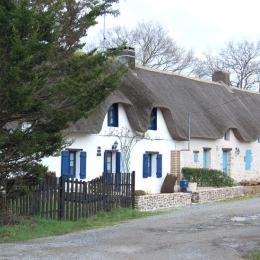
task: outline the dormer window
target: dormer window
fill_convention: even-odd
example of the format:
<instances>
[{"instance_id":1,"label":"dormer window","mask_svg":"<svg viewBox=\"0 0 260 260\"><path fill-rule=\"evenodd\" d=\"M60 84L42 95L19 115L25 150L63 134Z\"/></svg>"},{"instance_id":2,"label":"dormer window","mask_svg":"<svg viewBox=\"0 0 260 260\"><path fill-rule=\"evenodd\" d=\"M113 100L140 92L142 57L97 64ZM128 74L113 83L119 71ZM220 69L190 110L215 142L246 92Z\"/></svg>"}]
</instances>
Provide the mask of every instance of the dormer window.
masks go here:
<instances>
[{"instance_id":1,"label":"dormer window","mask_svg":"<svg viewBox=\"0 0 260 260\"><path fill-rule=\"evenodd\" d=\"M157 108L153 108L152 112L151 113L150 120L150 124L148 129L151 130L157 130Z\"/></svg>"},{"instance_id":2,"label":"dormer window","mask_svg":"<svg viewBox=\"0 0 260 260\"><path fill-rule=\"evenodd\" d=\"M108 113L108 117L107 115L108 121L108 126L114 127L118 127L118 104L116 103L114 104L109 108Z\"/></svg>"},{"instance_id":3,"label":"dormer window","mask_svg":"<svg viewBox=\"0 0 260 260\"><path fill-rule=\"evenodd\" d=\"M227 130L224 135L224 140L229 141L230 139L230 130Z\"/></svg>"},{"instance_id":4,"label":"dormer window","mask_svg":"<svg viewBox=\"0 0 260 260\"><path fill-rule=\"evenodd\" d=\"M258 137L257 140L258 143L260 143L260 137Z\"/></svg>"}]
</instances>

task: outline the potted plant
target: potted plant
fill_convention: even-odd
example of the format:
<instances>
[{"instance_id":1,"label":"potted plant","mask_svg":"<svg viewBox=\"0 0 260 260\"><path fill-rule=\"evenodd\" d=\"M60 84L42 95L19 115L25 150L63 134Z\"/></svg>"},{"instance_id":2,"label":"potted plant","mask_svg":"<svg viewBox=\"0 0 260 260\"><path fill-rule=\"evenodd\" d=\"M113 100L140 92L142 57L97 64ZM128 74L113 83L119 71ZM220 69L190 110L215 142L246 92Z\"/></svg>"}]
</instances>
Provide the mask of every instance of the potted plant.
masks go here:
<instances>
[{"instance_id":1,"label":"potted plant","mask_svg":"<svg viewBox=\"0 0 260 260\"><path fill-rule=\"evenodd\" d=\"M190 181L188 185L188 191L191 192L196 192L197 190L197 182L195 182L195 180L194 176L191 176Z\"/></svg>"}]
</instances>

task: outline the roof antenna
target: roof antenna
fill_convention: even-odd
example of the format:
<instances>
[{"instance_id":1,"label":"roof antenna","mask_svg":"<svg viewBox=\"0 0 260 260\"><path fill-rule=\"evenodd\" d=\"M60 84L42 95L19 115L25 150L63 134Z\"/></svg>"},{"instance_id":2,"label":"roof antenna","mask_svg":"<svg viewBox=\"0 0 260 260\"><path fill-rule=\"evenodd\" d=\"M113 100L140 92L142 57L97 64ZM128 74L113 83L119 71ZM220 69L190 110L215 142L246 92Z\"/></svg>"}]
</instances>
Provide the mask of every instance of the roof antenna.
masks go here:
<instances>
[{"instance_id":1,"label":"roof antenna","mask_svg":"<svg viewBox=\"0 0 260 260\"><path fill-rule=\"evenodd\" d=\"M103 27L103 52L107 51L106 50L106 14L104 14Z\"/></svg>"}]
</instances>

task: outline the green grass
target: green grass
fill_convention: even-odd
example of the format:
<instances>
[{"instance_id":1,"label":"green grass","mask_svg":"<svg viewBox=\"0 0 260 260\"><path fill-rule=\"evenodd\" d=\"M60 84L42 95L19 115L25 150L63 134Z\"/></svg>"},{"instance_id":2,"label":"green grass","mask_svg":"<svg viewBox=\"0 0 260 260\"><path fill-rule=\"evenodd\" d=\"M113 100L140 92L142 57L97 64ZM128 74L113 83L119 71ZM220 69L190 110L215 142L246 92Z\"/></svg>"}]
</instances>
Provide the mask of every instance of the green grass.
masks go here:
<instances>
[{"instance_id":1,"label":"green grass","mask_svg":"<svg viewBox=\"0 0 260 260\"><path fill-rule=\"evenodd\" d=\"M84 219L77 221L65 221L49 220L41 217L21 218L18 224L6 226L0 226L0 243L20 241L49 236L66 234L74 231L90 229L107 226L137 218L142 218L154 215L164 214L167 212L141 212L136 210L128 209L124 209L115 209L110 212L101 212L94 216Z\"/></svg>"},{"instance_id":2,"label":"green grass","mask_svg":"<svg viewBox=\"0 0 260 260\"><path fill-rule=\"evenodd\" d=\"M254 251L248 254L245 258L245 259L252 260L260 260L260 251L258 250L259 251Z\"/></svg>"},{"instance_id":3,"label":"green grass","mask_svg":"<svg viewBox=\"0 0 260 260\"><path fill-rule=\"evenodd\" d=\"M258 197L257 196L247 195L246 196L236 197L228 199L226 199L218 202L222 203L233 202L244 200L246 200L254 197Z\"/></svg>"}]
</instances>

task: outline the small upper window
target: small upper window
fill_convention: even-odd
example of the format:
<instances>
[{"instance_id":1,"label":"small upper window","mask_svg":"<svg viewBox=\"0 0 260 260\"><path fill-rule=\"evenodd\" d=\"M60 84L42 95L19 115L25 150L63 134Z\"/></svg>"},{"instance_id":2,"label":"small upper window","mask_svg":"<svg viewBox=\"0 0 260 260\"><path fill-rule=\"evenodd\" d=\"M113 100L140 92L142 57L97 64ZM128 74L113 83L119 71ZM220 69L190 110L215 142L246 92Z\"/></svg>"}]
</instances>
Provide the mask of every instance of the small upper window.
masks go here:
<instances>
[{"instance_id":1,"label":"small upper window","mask_svg":"<svg viewBox=\"0 0 260 260\"><path fill-rule=\"evenodd\" d=\"M199 160L199 151L193 151L193 158L195 163L197 163Z\"/></svg>"},{"instance_id":2,"label":"small upper window","mask_svg":"<svg viewBox=\"0 0 260 260\"><path fill-rule=\"evenodd\" d=\"M260 137L258 137L257 142L260 143Z\"/></svg>"},{"instance_id":3,"label":"small upper window","mask_svg":"<svg viewBox=\"0 0 260 260\"><path fill-rule=\"evenodd\" d=\"M230 130L227 130L224 135L224 140L229 141L230 139Z\"/></svg>"},{"instance_id":4,"label":"small upper window","mask_svg":"<svg viewBox=\"0 0 260 260\"><path fill-rule=\"evenodd\" d=\"M109 108L108 113L108 126L118 127L118 104L116 103L114 104Z\"/></svg>"},{"instance_id":5,"label":"small upper window","mask_svg":"<svg viewBox=\"0 0 260 260\"><path fill-rule=\"evenodd\" d=\"M157 130L157 108L153 108L152 112L151 113L149 128L147 129L152 130Z\"/></svg>"}]
</instances>

